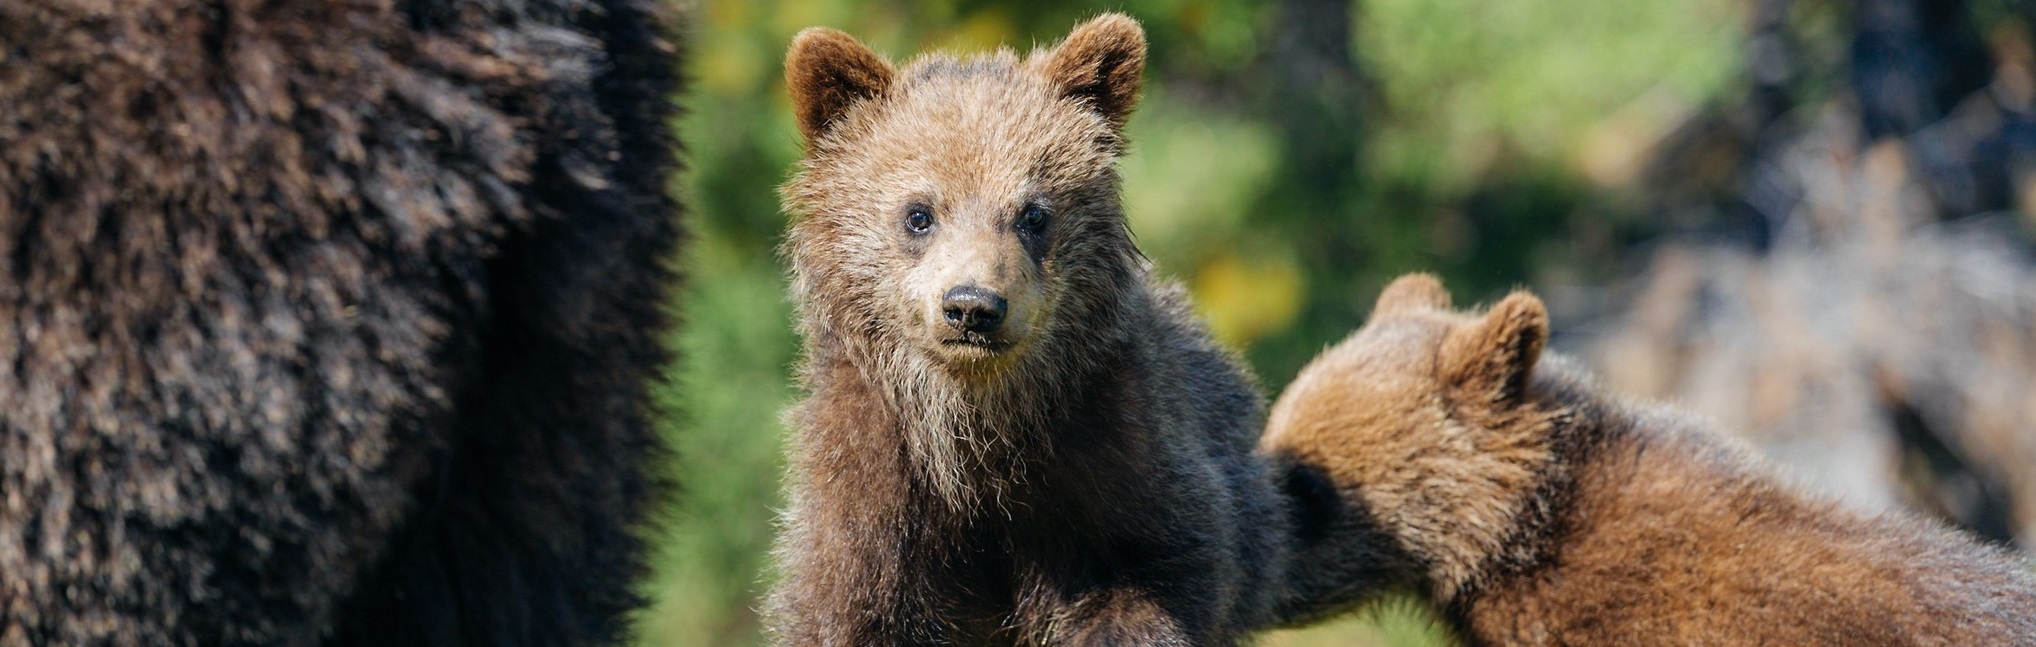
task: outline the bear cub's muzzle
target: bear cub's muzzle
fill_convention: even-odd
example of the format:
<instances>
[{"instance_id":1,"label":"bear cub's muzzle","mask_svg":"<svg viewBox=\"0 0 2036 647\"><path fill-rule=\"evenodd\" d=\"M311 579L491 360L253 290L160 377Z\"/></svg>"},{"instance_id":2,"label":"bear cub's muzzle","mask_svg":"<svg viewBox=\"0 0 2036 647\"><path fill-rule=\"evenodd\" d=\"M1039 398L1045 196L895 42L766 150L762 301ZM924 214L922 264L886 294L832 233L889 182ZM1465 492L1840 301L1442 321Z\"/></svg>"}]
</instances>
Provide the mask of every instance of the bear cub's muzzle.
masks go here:
<instances>
[{"instance_id":1,"label":"bear cub's muzzle","mask_svg":"<svg viewBox=\"0 0 2036 647\"><path fill-rule=\"evenodd\" d=\"M991 290L972 285L964 285L951 288L943 294L942 308L945 322L951 327L967 336L987 336L995 333L1001 328L1008 310L1008 301L1001 295Z\"/></svg>"}]
</instances>

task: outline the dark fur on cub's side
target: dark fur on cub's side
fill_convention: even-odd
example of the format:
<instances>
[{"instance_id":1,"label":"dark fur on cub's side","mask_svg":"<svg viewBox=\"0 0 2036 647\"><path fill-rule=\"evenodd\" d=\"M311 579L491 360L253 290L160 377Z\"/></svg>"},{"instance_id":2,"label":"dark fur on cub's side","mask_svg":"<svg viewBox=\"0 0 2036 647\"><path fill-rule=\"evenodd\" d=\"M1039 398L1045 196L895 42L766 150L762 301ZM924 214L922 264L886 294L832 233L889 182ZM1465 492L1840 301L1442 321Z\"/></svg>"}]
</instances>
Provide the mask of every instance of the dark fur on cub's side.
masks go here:
<instances>
[{"instance_id":1,"label":"dark fur on cub's side","mask_svg":"<svg viewBox=\"0 0 2036 647\"><path fill-rule=\"evenodd\" d=\"M665 265L678 237L675 201L666 192L676 158L667 127L678 68L663 9L650 0L487 2L278 0L0 1L0 645L590 644L618 639L644 561L640 525L663 489L648 392L665 363L663 297L674 279Z\"/></svg>"},{"instance_id":2,"label":"dark fur on cub's side","mask_svg":"<svg viewBox=\"0 0 2036 647\"><path fill-rule=\"evenodd\" d=\"M1516 292L1480 316L1455 312L1439 281L1414 274L1387 287L1366 326L1310 364L1274 405L1264 443L1267 451L1316 470L1344 496L1346 517L1366 520L1368 537L1381 531L1404 551L1373 584L1412 584L1438 603L1462 636L1477 645L2036 645L2036 577L2011 554L1945 527L1897 514L1870 516L1800 492L1702 422L1664 406L1628 401L1608 393L1569 359L1541 354L1549 330L1544 307L1533 295ZM1357 601L1364 593L1310 591L1319 600Z\"/></svg>"},{"instance_id":3,"label":"dark fur on cub's side","mask_svg":"<svg viewBox=\"0 0 2036 647\"><path fill-rule=\"evenodd\" d=\"M1107 14L1076 28L1065 41L1022 60L1009 50L973 57L924 56L897 70L845 33L815 28L798 35L787 60L788 81L809 149L801 171L783 190L794 221L785 246L807 348L801 376L810 396L792 412L791 497L777 550L780 577L766 610L776 643L797 645L990 644L1222 645L1275 621L1284 572L1287 515L1266 463L1253 453L1264 404L1249 374L1198 323L1181 289L1154 280L1132 243L1118 197L1116 159L1144 60L1144 34L1130 18ZM1002 323L988 332L942 321L942 298L958 286L996 293Z\"/></svg>"}]
</instances>

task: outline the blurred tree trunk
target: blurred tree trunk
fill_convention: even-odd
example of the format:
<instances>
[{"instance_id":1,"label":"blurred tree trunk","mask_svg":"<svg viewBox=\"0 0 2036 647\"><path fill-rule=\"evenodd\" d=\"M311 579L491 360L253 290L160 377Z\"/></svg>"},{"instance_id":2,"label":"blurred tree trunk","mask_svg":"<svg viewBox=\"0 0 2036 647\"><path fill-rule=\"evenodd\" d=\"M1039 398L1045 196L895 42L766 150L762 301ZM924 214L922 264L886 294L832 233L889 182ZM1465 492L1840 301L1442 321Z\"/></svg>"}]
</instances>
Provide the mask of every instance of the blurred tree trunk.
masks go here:
<instances>
[{"instance_id":1,"label":"blurred tree trunk","mask_svg":"<svg viewBox=\"0 0 2036 647\"><path fill-rule=\"evenodd\" d=\"M1931 194L1934 219L2013 207L2017 172L2036 156L2036 121L2031 121L2025 99L1995 91L1998 67L1967 3L1962 0L1859 0L1853 3L1756 0L1744 51L1748 84L1738 100L1716 108L1687 123L1661 147L1646 176L1651 209L1662 216L1655 233L1694 234L1745 242L1765 250L1799 204L1774 165L1777 144L1795 140L1831 98L1847 99L1860 136L1868 142L1889 138L1904 138ZM1797 18L1804 11L1834 12L1850 32L1836 35L1838 42L1820 42L1805 36ZM1829 79L1812 66L1828 55L1837 55L1838 75Z\"/></svg>"},{"instance_id":2,"label":"blurred tree trunk","mask_svg":"<svg viewBox=\"0 0 2036 647\"><path fill-rule=\"evenodd\" d=\"M1991 82L1992 62L1980 39L1964 0L1859 0L1853 11L1853 32L1850 50L1850 86L1858 101L1862 126L1869 140L1912 135L1947 116L1953 107Z\"/></svg>"},{"instance_id":3,"label":"blurred tree trunk","mask_svg":"<svg viewBox=\"0 0 2036 647\"><path fill-rule=\"evenodd\" d=\"M1267 113L1275 116L1288 152L1289 188L1297 195L1320 201L1311 212L1320 213L1342 206L1358 176L1357 160L1364 138L1365 117L1371 112L1371 82L1358 66L1352 37L1356 9L1350 0L1287 0L1280 4L1274 34L1276 39L1264 64L1274 81L1266 86Z\"/></svg>"},{"instance_id":4,"label":"blurred tree trunk","mask_svg":"<svg viewBox=\"0 0 2036 647\"><path fill-rule=\"evenodd\" d=\"M1364 267L1353 259L1368 257L1366 225L1375 225L1356 216L1367 179L1359 165L1372 121L1379 109L1373 79L1361 68L1355 33L1359 9L1352 0L1284 0L1272 9L1276 14L1261 36L1270 44L1250 68L1255 78L1239 84L1259 114L1271 116L1281 144L1280 170L1256 200L1257 213L1287 215L1254 221L1292 242L1293 257L1285 259L1302 267ZM1305 282L1306 297L1293 325L1297 329L1335 329L1353 318L1356 300L1340 282ZM1308 358L1316 349L1299 337L1286 337L1253 346L1252 351L1288 358ZM1286 375L1299 366L1276 366L1269 374ZM1229 250L1249 255L1255 250Z\"/></svg>"}]
</instances>

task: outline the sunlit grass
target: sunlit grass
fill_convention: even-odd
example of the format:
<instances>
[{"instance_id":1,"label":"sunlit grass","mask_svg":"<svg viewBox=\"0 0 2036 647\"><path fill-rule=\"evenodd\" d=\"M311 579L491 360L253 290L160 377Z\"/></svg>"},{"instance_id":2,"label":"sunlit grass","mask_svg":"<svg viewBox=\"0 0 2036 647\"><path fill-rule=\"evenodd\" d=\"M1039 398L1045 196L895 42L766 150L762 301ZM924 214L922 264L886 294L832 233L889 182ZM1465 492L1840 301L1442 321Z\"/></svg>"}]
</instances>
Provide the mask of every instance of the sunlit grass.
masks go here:
<instances>
[{"instance_id":1,"label":"sunlit grass","mask_svg":"<svg viewBox=\"0 0 2036 647\"><path fill-rule=\"evenodd\" d=\"M1431 609L1410 598L1392 596L1355 613L1306 628L1271 632L1260 639L1258 647L1453 647L1458 644Z\"/></svg>"}]
</instances>

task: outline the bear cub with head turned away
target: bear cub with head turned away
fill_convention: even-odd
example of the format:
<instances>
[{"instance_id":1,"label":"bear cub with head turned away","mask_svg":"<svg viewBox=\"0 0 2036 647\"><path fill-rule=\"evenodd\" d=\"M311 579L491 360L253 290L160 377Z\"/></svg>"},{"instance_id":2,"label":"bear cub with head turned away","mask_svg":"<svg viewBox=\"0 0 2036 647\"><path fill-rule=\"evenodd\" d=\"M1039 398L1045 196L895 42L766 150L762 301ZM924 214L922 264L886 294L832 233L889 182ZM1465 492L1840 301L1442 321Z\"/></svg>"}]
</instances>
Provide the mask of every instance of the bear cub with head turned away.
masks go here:
<instances>
[{"instance_id":1,"label":"bear cub with head turned away","mask_svg":"<svg viewBox=\"0 0 2036 647\"><path fill-rule=\"evenodd\" d=\"M1267 451L1324 477L1344 498L1341 518L1323 526L1351 528L1363 542L1383 530L1402 553L1385 581L1414 586L1430 597L1472 645L2036 645L2036 579L2009 555L1946 528L1897 515L1874 516L1845 510L1792 488L1749 455L1686 414L1609 395L1569 359L1541 353L1549 323L1539 299L1517 292L1480 315L1454 312L1440 283L1424 274L1401 278L1384 290L1366 326L1307 366L1274 406L1264 442ZM1310 588L1318 599L1363 599L1331 568ZM1348 544L1331 538L1295 559L1330 565Z\"/></svg>"},{"instance_id":2,"label":"bear cub with head turned away","mask_svg":"<svg viewBox=\"0 0 2036 647\"><path fill-rule=\"evenodd\" d=\"M1126 16L1104 15L1076 28L1064 42L1023 59L1008 50L965 58L925 56L897 69L845 33L815 28L800 34L788 54L787 76L809 154L783 194L794 221L786 244L807 352L801 379L811 395L792 412L791 500L778 550L780 581L767 609L777 642L802 645L955 644L1227 645L1272 620L1283 573L1285 510L1266 463L1254 454L1264 402L1237 358L1211 341L1178 288L1154 280L1133 244L1119 200L1118 157L1145 55L1142 29Z\"/></svg>"}]
</instances>

